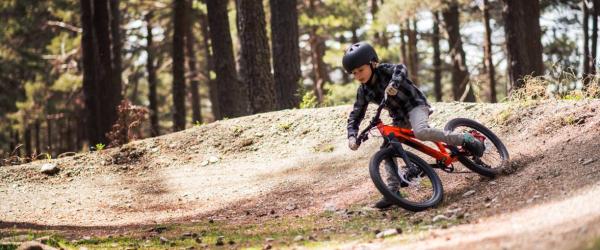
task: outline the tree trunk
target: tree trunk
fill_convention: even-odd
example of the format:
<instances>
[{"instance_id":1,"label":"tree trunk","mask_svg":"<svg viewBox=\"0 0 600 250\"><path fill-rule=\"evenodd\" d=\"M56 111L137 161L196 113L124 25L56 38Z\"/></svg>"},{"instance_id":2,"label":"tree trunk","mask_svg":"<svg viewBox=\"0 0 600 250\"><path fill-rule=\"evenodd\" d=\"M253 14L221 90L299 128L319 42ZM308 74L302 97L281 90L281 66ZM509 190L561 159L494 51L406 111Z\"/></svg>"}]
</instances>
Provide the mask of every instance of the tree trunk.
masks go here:
<instances>
[{"instance_id":1,"label":"tree trunk","mask_svg":"<svg viewBox=\"0 0 600 250\"><path fill-rule=\"evenodd\" d=\"M342 80L343 84L349 83L352 81L349 74L340 66L342 76ZM340 35L339 37L338 35L338 41L342 46L347 45L348 41L346 39L344 35ZM353 42L352 44L354 44Z\"/></svg>"},{"instance_id":2,"label":"tree trunk","mask_svg":"<svg viewBox=\"0 0 600 250\"><path fill-rule=\"evenodd\" d=\"M277 91L278 103L280 109L288 109L298 107L300 100L297 94L299 86L299 81L301 76L300 65L299 38L297 0L270 0L271 12L271 29L274 76Z\"/></svg>"},{"instance_id":3,"label":"tree trunk","mask_svg":"<svg viewBox=\"0 0 600 250\"><path fill-rule=\"evenodd\" d=\"M85 124L86 124L84 119L76 119L76 128L75 126L76 136L75 143L76 151L78 151L82 150L83 146L83 139L85 136ZM81 111L78 111L78 115L81 115Z\"/></svg>"},{"instance_id":4,"label":"tree trunk","mask_svg":"<svg viewBox=\"0 0 600 250\"><path fill-rule=\"evenodd\" d=\"M40 144L41 144L40 137L40 121L38 120L36 120L34 127L34 136L35 148L35 152L36 156L41 153L41 148L42 148Z\"/></svg>"},{"instance_id":5,"label":"tree trunk","mask_svg":"<svg viewBox=\"0 0 600 250\"><path fill-rule=\"evenodd\" d=\"M203 121L201 114L201 108L199 92L199 74L197 68L197 61L195 47L194 47L196 43L193 31L195 21L193 13L193 0L186 0L187 5L186 28L186 47L188 55L188 61L189 78L191 95L192 117L192 121L202 123Z\"/></svg>"},{"instance_id":6,"label":"tree trunk","mask_svg":"<svg viewBox=\"0 0 600 250\"><path fill-rule=\"evenodd\" d=\"M322 38L316 33L316 28L312 28L312 30L309 34L309 43L311 47L311 56L313 68L314 80L314 92L318 102L320 104L324 103L325 91L324 86L327 81L328 77L326 68L323 60L324 48L324 42Z\"/></svg>"},{"instance_id":7,"label":"tree trunk","mask_svg":"<svg viewBox=\"0 0 600 250\"><path fill-rule=\"evenodd\" d=\"M241 44L240 73L244 85L248 87L249 97L252 113L259 113L271 111L277 109L277 98L273 76L271 73L271 67L269 46L266 31L265 15L262 2L261 0L236 0L237 14L237 26Z\"/></svg>"},{"instance_id":8,"label":"tree trunk","mask_svg":"<svg viewBox=\"0 0 600 250\"><path fill-rule=\"evenodd\" d=\"M586 3L587 1L588 0L583 0L581 4L581 6L583 14L582 27L583 25L583 74L584 82L588 82L589 81L590 71L590 61L589 38L589 9Z\"/></svg>"},{"instance_id":9,"label":"tree trunk","mask_svg":"<svg viewBox=\"0 0 600 250\"><path fill-rule=\"evenodd\" d=\"M31 127L28 125L24 125L24 136L25 152L25 156L27 157L31 157L33 154L31 140Z\"/></svg>"},{"instance_id":10,"label":"tree trunk","mask_svg":"<svg viewBox=\"0 0 600 250\"><path fill-rule=\"evenodd\" d=\"M591 41L591 56L592 60L590 64L590 74L592 75L596 75L597 51L598 29L598 17L600 9L600 0L593 0L592 28Z\"/></svg>"},{"instance_id":11,"label":"tree trunk","mask_svg":"<svg viewBox=\"0 0 600 250\"><path fill-rule=\"evenodd\" d=\"M206 60L204 71L209 88L209 95L211 103L211 109L213 116L214 120L219 120L223 118L219 105L220 101L219 94L219 86L215 80L211 78L211 73L214 69L214 60L210 50L210 36L208 26L208 20L207 15L202 13L200 16L200 23L203 40L203 45L204 53Z\"/></svg>"},{"instance_id":12,"label":"tree trunk","mask_svg":"<svg viewBox=\"0 0 600 250\"><path fill-rule=\"evenodd\" d=\"M409 61L408 65L409 77L414 84L418 84L418 65L419 61L418 60L417 41L416 19L406 21L408 36L408 49Z\"/></svg>"},{"instance_id":13,"label":"tree trunk","mask_svg":"<svg viewBox=\"0 0 600 250\"><path fill-rule=\"evenodd\" d=\"M56 121L57 126L56 133L58 137L57 138L57 143L56 152L59 156L61 153L66 151L66 142L65 138L68 131L66 131L66 126L65 119L64 117L62 118L58 118Z\"/></svg>"},{"instance_id":14,"label":"tree trunk","mask_svg":"<svg viewBox=\"0 0 600 250\"><path fill-rule=\"evenodd\" d=\"M113 61L113 84L115 87L115 92L121 92L122 80L122 61L121 57L122 49L122 45L120 23L120 19L119 0L110 0L111 22L112 47ZM118 103L120 98L113 101Z\"/></svg>"},{"instance_id":15,"label":"tree trunk","mask_svg":"<svg viewBox=\"0 0 600 250\"><path fill-rule=\"evenodd\" d=\"M377 20L376 16L379 9L379 7L377 1L378 0L370 0L370 10L372 18L372 20ZM381 45L382 43L381 39L381 35L379 31L375 30L373 36L373 40L375 44Z\"/></svg>"},{"instance_id":16,"label":"tree trunk","mask_svg":"<svg viewBox=\"0 0 600 250\"><path fill-rule=\"evenodd\" d=\"M359 41L359 39L357 33L357 29L359 28L353 28L352 31L352 44L358 43Z\"/></svg>"},{"instance_id":17,"label":"tree trunk","mask_svg":"<svg viewBox=\"0 0 600 250\"><path fill-rule=\"evenodd\" d=\"M88 130L87 137L91 145L101 141L101 129L98 120L101 116L98 97L98 93L96 80L97 76L98 54L95 39L95 35L93 21L92 0L80 0L81 9L82 37L82 50L83 72L83 92L84 94L87 113ZM50 120L47 120L48 140L48 151L51 151L51 125Z\"/></svg>"},{"instance_id":18,"label":"tree trunk","mask_svg":"<svg viewBox=\"0 0 600 250\"><path fill-rule=\"evenodd\" d=\"M216 82L219 86L220 110L223 117L236 117L248 114L248 101L247 88L238 80L235 65L232 41L229 26L227 6L227 1L219 0L206 0L208 15L208 21L216 75Z\"/></svg>"},{"instance_id":19,"label":"tree trunk","mask_svg":"<svg viewBox=\"0 0 600 250\"><path fill-rule=\"evenodd\" d=\"M99 142L106 145L110 144L105 135L111 130L112 126L117 120L117 107L121 99L120 87L115 84L113 80L112 57L112 44L110 36L111 35L109 21L109 9L108 0L95 0L93 10L94 32L95 30L99 62L97 66L98 72L97 79L97 88L100 102L97 104L101 110L101 115L98 121L100 125Z\"/></svg>"},{"instance_id":20,"label":"tree trunk","mask_svg":"<svg viewBox=\"0 0 600 250\"><path fill-rule=\"evenodd\" d=\"M13 155L21 157L22 156L22 152L21 148L20 139L19 131L17 129L14 134L14 138L13 138L15 146L11 149L12 151L13 149L14 153Z\"/></svg>"},{"instance_id":21,"label":"tree trunk","mask_svg":"<svg viewBox=\"0 0 600 250\"><path fill-rule=\"evenodd\" d=\"M541 29L539 23L540 9L538 0L503 0L504 6L503 13L503 17L505 21L505 29L507 52L507 59L509 75L509 81L511 84L510 92L516 89L521 88L524 84L523 78L527 75L538 76L544 74L544 66L542 58Z\"/></svg>"},{"instance_id":22,"label":"tree trunk","mask_svg":"<svg viewBox=\"0 0 600 250\"><path fill-rule=\"evenodd\" d=\"M74 151L75 147L73 145L73 119L72 119L69 117L65 118L65 120L67 124L66 129L67 127L67 135L65 139L67 142L67 151Z\"/></svg>"},{"instance_id":23,"label":"tree trunk","mask_svg":"<svg viewBox=\"0 0 600 250\"><path fill-rule=\"evenodd\" d=\"M402 23L400 26L400 47L401 57L402 63L406 65L407 64L409 63L409 58L407 50L406 33L407 33L406 28L406 23Z\"/></svg>"},{"instance_id":24,"label":"tree trunk","mask_svg":"<svg viewBox=\"0 0 600 250\"><path fill-rule=\"evenodd\" d=\"M318 103L322 104L324 100L325 92L324 86L326 82L330 82L327 70L323 58L325 51L325 42L323 38L318 34L316 25L309 28L309 41L311 53L311 59L314 77L313 81L314 85L314 93L317 98ZM308 14L311 19L315 12L316 14L316 9L315 0L308 0L308 7L309 11Z\"/></svg>"},{"instance_id":25,"label":"tree trunk","mask_svg":"<svg viewBox=\"0 0 600 250\"><path fill-rule=\"evenodd\" d=\"M490 94L490 102L495 103L497 102L496 86L495 75L495 68L493 63L492 52L492 46L491 33L490 20L489 7L488 0L483 0L483 9L485 32L484 51L485 63L487 70L489 80Z\"/></svg>"},{"instance_id":26,"label":"tree trunk","mask_svg":"<svg viewBox=\"0 0 600 250\"><path fill-rule=\"evenodd\" d=\"M153 12L151 11L145 15L147 34L146 40L147 42L146 53L147 51L147 62L146 67L148 75L149 93L148 97L149 101L151 131L151 136L154 137L160 135L160 132L158 116L157 93L157 80L155 62L154 56L153 35L151 21L152 23Z\"/></svg>"},{"instance_id":27,"label":"tree trunk","mask_svg":"<svg viewBox=\"0 0 600 250\"><path fill-rule=\"evenodd\" d=\"M47 135L47 146L46 151L47 149L48 154L52 154L53 147L52 134L52 120L50 119L46 119L46 123L47 125L46 129Z\"/></svg>"},{"instance_id":28,"label":"tree trunk","mask_svg":"<svg viewBox=\"0 0 600 250\"><path fill-rule=\"evenodd\" d=\"M13 139L14 137L14 132L9 126L9 137L8 139L9 143L7 151L8 152L8 156L10 156L10 155L14 149L16 143L15 143Z\"/></svg>"},{"instance_id":29,"label":"tree trunk","mask_svg":"<svg viewBox=\"0 0 600 250\"><path fill-rule=\"evenodd\" d=\"M458 4L454 1L447 9L442 12L442 14L448 36L448 40L450 48L450 54L453 63L452 76L454 100L459 101L473 102L475 99L471 85L469 81L469 73L466 64L466 58L461 39L459 17Z\"/></svg>"},{"instance_id":30,"label":"tree trunk","mask_svg":"<svg viewBox=\"0 0 600 250\"><path fill-rule=\"evenodd\" d=\"M173 63L172 68L173 80L172 89L173 103L174 107L173 114L173 131L179 131L185 129L186 118L185 95L186 91L184 71L185 57L184 53L185 45L186 6L185 0L173 0L173 22L174 28L173 36L172 55Z\"/></svg>"},{"instance_id":31,"label":"tree trunk","mask_svg":"<svg viewBox=\"0 0 600 250\"><path fill-rule=\"evenodd\" d=\"M441 81L442 77L441 72L442 60L441 62L440 41L441 36L439 28L440 22L439 12L435 11L433 14L434 18L433 29L432 41L434 53L433 54L434 79L434 92L437 103L442 101L442 90Z\"/></svg>"},{"instance_id":32,"label":"tree trunk","mask_svg":"<svg viewBox=\"0 0 600 250\"><path fill-rule=\"evenodd\" d=\"M129 76L129 84L132 85L132 92L131 90L129 99L132 104L137 105L140 103L138 93L139 95L139 83L141 76L139 73L135 72Z\"/></svg>"}]
</instances>

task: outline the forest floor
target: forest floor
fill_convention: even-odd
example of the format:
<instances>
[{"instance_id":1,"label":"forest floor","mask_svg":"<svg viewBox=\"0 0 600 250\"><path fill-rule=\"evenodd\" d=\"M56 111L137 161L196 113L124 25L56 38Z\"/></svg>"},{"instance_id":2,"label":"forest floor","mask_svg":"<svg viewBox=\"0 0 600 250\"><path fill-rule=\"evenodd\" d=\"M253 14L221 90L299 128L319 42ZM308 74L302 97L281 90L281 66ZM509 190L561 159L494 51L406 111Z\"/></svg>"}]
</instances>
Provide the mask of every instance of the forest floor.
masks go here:
<instances>
[{"instance_id":1,"label":"forest floor","mask_svg":"<svg viewBox=\"0 0 600 250\"><path fill-rule=\"evenodd\" d=\"M440 206L416 214L399 208L379 211L370 206L380 198L368 175L368 160L378 149L381 140L374 136L357 151L350 151L346 145L346 120L351 106L281 111L225 120L158 137L132 142L122 147L22 165L0 167L0 248L14 249L21 242L48 235L46 244L66 248L213 248L223 243L225 248L306 248L377 249L383 248L466 249L599 249L600 243L600 100L581 100L489 104L435 103L431 125L440 128L451 118L464 117L478 120L496 132L505 143L511 155L511 165L496 179L483 178L473 173L440 173L446 197ZM42 174L39 168L46 163L56 164L61 171L53 175ZM401 233L379 239L376 234L390 229ZM374 112L371 106L363 126ZM465 167L457 166L457 171L466 171Z\"/></svg>"}]
</instances>

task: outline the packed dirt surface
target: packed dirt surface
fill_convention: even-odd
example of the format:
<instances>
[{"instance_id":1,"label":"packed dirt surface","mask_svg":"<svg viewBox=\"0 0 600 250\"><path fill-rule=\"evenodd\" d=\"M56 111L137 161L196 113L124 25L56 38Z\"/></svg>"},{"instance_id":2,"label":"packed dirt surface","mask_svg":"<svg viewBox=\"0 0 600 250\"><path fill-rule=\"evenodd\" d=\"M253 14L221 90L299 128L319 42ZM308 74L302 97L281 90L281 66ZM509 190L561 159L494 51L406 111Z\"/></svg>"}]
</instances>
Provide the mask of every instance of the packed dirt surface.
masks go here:
<instances>
[{"instance_id":1,"label":"packed dirt surface","mask_svg":"<svg viewBox=\"0 0 600 250\"><path fill-rule=\"evenodd\" d=\"M357 204L368 208L379 196L368 175L368 160L378 149L381 139L374 136L357 151L350 151L346 145L346 120L351 106L281 111L221 121L154 138L133 142L122 147L18 166L0 167L0 230L14 228L41 228L77 231L95 231L110 232L162 223L192 222L209 219L238 223L259 223L271 214L282 216L305 215L344 209ZM561 248L576 248L600 234L600 100L550 101L532 103L474 104L454 103L435 103L430 125L441 129L450 118L463 117L478 120L496 132L505 143L511 155L511 163L503 175L491 180L472 173L449 174L438 171L444 185L445 199L441 206L419 213L406 213L412 219L429 221L441 214L450 218L463 217L467 224L369 243L349 242L349 249L358 244L368 248L397 248L399 243L409 248ZM61 171L53 175L42 174L39 168L46 163L56 164ZM463 166L457 166L457 172L468 171Z\"/></svg>"}]
</instances>

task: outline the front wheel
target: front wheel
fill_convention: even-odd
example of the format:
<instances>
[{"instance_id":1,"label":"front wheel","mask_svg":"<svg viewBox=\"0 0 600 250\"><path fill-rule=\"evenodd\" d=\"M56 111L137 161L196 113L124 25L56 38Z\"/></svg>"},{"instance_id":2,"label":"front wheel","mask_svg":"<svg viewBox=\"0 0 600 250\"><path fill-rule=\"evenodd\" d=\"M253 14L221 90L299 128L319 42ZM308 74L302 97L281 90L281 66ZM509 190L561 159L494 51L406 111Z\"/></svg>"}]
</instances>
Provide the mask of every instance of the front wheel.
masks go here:
<instances>
[{"instance_id":1,"label":"front wheel","mask_svg":"<svg viewBox=\"0 0 600 250\"><path fill-rule=\"evenodd\" d=\"M412 168L408 168L400 154L393 148L384 148L376 153L372 158L369 167L371 178L379 192L389 201L405 209L415 212L422 211L428 208L438 205L443 199L443 189L441 180L432 168L427 163L417 156L409 152L406 152Z\"/></svg>"},{"instance_id":2,"label":"front wheel","mask_svg":"<svg viewBox=\"0 0 600 250\"><path fill-rule=\"evenodd\" d=\"M464 118L456 118L449 121L445 126L445 130L462 133L471 133L476 139L480 139L485 144L485 150L481 158L471 155L466 151L458 156L458 160L469 169L484 176L493 177L500 173L501 169L507 165L509 161L509 155L508 151L503 143L493 132L483 125L475 121Z\"/></svg>"}]
</instances>

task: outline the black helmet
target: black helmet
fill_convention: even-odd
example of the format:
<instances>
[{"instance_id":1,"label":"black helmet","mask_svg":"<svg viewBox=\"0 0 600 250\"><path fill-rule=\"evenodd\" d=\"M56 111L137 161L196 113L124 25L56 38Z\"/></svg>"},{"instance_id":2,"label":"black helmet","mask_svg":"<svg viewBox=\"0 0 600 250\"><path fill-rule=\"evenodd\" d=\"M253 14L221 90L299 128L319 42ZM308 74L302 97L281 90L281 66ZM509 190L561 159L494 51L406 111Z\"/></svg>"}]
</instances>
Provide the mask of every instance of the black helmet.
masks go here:
<instances>
[{"instance_id":1,"label":"black helmet","mask_svg":"<svg viewBox=\"0 0 600 250\"><path fill-rule=\"evenodd\" d=\"M371 45L365 42L360 42L351 45L345 52L342 61L344 69L350 74L353 70L363 65L368 64L373 61L378 62L379 60L376 52Z\"/></svg>"}]
</instances>

